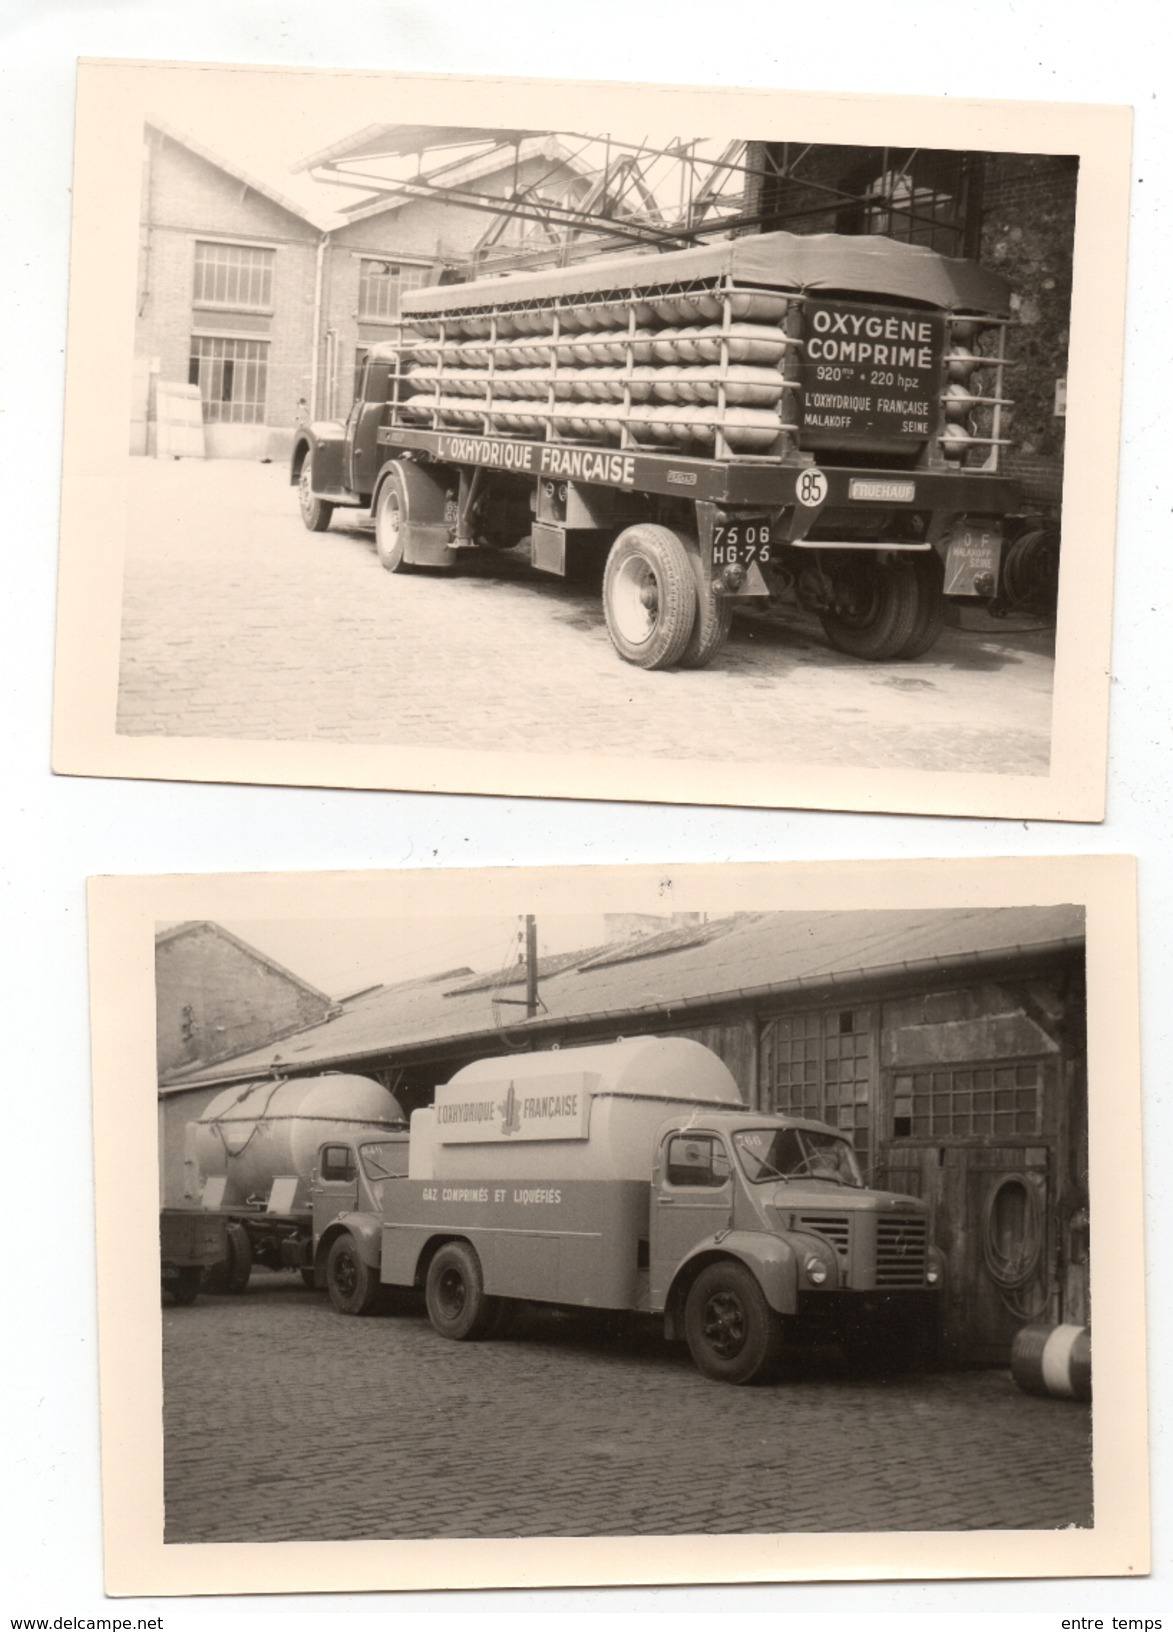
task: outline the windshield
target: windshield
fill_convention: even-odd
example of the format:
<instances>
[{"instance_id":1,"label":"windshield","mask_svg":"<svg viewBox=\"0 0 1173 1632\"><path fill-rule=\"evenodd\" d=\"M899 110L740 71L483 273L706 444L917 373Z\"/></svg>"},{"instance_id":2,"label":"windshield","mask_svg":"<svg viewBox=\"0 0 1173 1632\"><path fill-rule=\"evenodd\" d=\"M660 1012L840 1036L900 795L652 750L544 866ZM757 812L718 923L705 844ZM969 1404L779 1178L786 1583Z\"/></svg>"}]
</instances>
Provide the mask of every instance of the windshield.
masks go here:
<instances>
[{"instance_id":1,"label":"windshield","mask_svg":"<svg viewBox=\"0 0 1173 1632\"><path fill-rule=\"evenodd\" d=\"M359 1153L367 1179L373 1182L387 1178L406 1175L407 1162L407 1141L388 1142L366 1143L359 1147Z\"/></svg>"},{"instance_id":2,"label":"windshield","mask_svg":"<svg viewBox=\"0 0 1173 1632\"><path fill-rule=\"evenodd\" d=\"M847 1140L831 1133L802 1128L760 1128L734 1133L733 1143L742 1170L751 1182L757 1183L781 1179L807 1178L828 1180L838 1184L862 1188L862 1180L853 1150Z\"/></svg>"}]
</instances>

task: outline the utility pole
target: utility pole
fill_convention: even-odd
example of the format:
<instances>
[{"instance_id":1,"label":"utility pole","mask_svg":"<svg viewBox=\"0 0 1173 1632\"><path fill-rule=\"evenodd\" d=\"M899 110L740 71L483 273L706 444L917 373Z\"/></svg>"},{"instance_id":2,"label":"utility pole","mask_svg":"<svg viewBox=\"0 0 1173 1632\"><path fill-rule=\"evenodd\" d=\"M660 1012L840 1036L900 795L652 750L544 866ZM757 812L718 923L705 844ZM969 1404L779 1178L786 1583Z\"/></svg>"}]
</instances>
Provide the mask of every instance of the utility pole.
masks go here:
<instances>
[{"instance_id":1,"label":"utility pole","mask_svg":"<svg viewBox=\"0 0 1173 1632\"><path fill-rule=\"evenodd\" d=\"M536 1016L538 1009L538 980L537 955L536 917L526 914L525 919L526 1006L526 1018L531 1019Z\"/></svg>"}]
</instances>

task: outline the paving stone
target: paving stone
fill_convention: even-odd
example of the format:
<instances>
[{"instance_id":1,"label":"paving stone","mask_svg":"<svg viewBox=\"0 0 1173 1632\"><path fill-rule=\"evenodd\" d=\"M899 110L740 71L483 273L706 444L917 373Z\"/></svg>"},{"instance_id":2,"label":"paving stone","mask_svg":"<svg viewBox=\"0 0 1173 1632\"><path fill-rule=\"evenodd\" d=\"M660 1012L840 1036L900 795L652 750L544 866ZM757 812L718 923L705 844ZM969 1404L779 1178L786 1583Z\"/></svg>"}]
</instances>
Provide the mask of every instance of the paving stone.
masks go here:
<instances>
[{"instance_id":1,"label":"paving stone","mask_svg":"<svg viewBox=\"0 0 1173 1632\"><path fill-rule=\"evenodd\" d=\"M596 589L533 575L515 563L474 563L462 574L389 575L379 569L370 533L338 514L326 535L307 534L281 467L238 461L157 461L129 459L130 506L125 566L118 729L125 734L317 740L557 753L585 751L639 758L708 758L1042 774L1048 765L1053 643L1049 634L998 628L949 629L932 653L913 664L868 666L830 651L815 620L796 611L735 620L733 640L709 670L647 674L619 661L607 636Z\"/></svg>"},{"instance_id":2,"label":"paving stone","mask_svg":"<svg viewBox=\"0 0 1173 1632\"><path fill-rule=\"evenodd\" d=\"M167 1307L163 1315L166 1538L168 1542L528 1535L582 1535L1034 1528L1091 1524L1091 1410L1077 1403L1026 1396L1003 1370L939 1374L887 1382L853 1375L833 1351L787 1359L777 1382L747 1390L710 1383L696 1372L684 1348L662 1343L651 1322L624 1334L605 1318L523 1310L508 1341L457 1345L439 1338L421 1314L349 1320L292 1276L258 1272L243 1298L202 1297L189 1309Z\"/></svg>"}]
</instances>

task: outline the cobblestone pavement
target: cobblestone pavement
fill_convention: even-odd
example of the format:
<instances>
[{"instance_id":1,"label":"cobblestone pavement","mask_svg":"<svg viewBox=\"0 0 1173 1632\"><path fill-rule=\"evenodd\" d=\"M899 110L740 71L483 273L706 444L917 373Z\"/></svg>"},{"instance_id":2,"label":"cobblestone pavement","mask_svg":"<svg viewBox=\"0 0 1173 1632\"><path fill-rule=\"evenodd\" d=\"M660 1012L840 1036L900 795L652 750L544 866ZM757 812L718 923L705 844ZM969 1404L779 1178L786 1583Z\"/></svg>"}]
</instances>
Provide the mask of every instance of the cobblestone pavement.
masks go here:
<instances>
[{"instance_id":1,"label":"cobblestone pavement","mask_svg":"<svg viewBox=\"0 0 1173 1632\"><path fill-rule=\"evenodd\" d=\"M130 459L118 731L128 734L361 743L734 760L1045 774L1049 758L1053 641L1047 632L1012 631L966 611L967 628L948 630L933 653L912 664L868 665L830 651L814 618L792 610L773 620L738 618L730 644L708 671L647 673L618 660L607 637L597 591L540 575L500 558L454 575L389 575L379 570L371 533L342 510L324 535L306 534L284 468L238 461L164 462Z\"/></svg>"},{"instance_id":2,"label":"cobblestone pavement","mask_svg":"<svg viewBox=\"0 0 1173 1632\"><path fill-rule=\"evenodd\" d=\"M606 1317L523 1310L508 1340L467 1345L444 1341L417 1312L357 1320L341 1316L293 1275L259 1273L241 1298L202 1297L191 1308L163 1308L166 1542L890 1530L1047 1529L1091 1524L1090 1409L1073 1402L1023 1395L1003 1370L886 1380L852 1375L832 1351L788 1361L779 1380L751 1390L708 1382L693 1367L684 1346L664 1344L653 1322L612 1327Z\"/></svg>"}]
</instances>

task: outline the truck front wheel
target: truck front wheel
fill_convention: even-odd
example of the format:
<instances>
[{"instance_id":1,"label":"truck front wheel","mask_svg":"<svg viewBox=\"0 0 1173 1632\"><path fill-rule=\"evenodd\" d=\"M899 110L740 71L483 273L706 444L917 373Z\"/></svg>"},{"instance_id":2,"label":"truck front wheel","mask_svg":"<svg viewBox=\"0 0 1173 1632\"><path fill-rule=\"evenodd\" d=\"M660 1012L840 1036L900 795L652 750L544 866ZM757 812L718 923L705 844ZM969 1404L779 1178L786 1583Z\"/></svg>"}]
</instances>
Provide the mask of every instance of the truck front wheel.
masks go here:
<instances>
[{"instance_id":1,"label":"truck front wheel","mask_svg":"<svg viewBox=\"0 0 1173 1632\"><path fill-rule=\"evenodd\" d=\"M701 1271L690 1289L685 1306L685 1334L692 1357L699 1370L710 1379L738 1384L750 1384L770 1372L781 1352L782 1337L779 1319L770 1308L753 1274L742 1265L731 1261L711 1264Z\"/></svg>"},{"instance_id":2,"label":"truck front wheel","mask_svg":"<svg viewBox=\"0 0 1173 1632\"><path fill-rule=\"evenodd\" d=\"M330 1247L326 1268L327 1289L333 1306L341 1313L356 1316L365 1316L373 1311L378 1301L381 1289L376 1273L364 1260L354 1237L347 1233L338 1236Z\"/></svg>"},{"instance_id":3,"label":"truck front wheel","mask_svg":"<svg viewBox=\"0 0 1173 1632\"><path fill-rule=\"evenodd\" d=\"M836 595L836 609L821 613L821 621L831 645L838 651L867 660L884 661L903 656L917 634L923 599L917 572L906 559L887 566L865 558L836 570L833 576Z\"/></svg>"},{"instance_id":4,"label":"truck front wheel","mask_svg":"<svg viewBox=\"0 0 1173 1632\"><path fill-rule=\"evenodd\" d=\"M474 1249L465 1242L448 1242L437 1251L428 1268L425 1287L426 1308L433 1327L442 1335L456 1341L475 1340L487 1335L497 1316L498 1300L485 1294L480 1261Z\"/></svg>"},{"instance_id":5,"label":"truck front wheel","mask_svg":"<svg viewBox=\"0 0 1173 1632\"><path fill-rule=\"evenodd\" d=\"M299 505L304 525L309 531L320 532L328 528L332 517L334 506L316 495L313 488L313 452L307 451L300 470L298 480L298 491Z\"/></svg>"},{"instance_id":6,"label":"truck front wheel","mask_svg":"<svg viewBox=\"0 0 1173 1632\"><path fill-rule=\"evenodd\" d=\"M393 467L380 490L375 513L375 539L378 558L385 570L393 573L408 570L406 559L406 536L407 506L403 482L397 469Z\"/></svg>"},{"instance_id":7,"label":"truck front wheel","mask_svg":"<svg viewBox=\"0 0 1173 1632\"><path fill-rule=\"evenodd\" d=\"M692 635L697 616L696 581L685 545L676 533L658 524L640 523L627 529L618 536L609 554L604 575L603 600L606 623L614 646L624 660L648 670L670 667L681 659Z\"/></svg>"}]
</instances>

